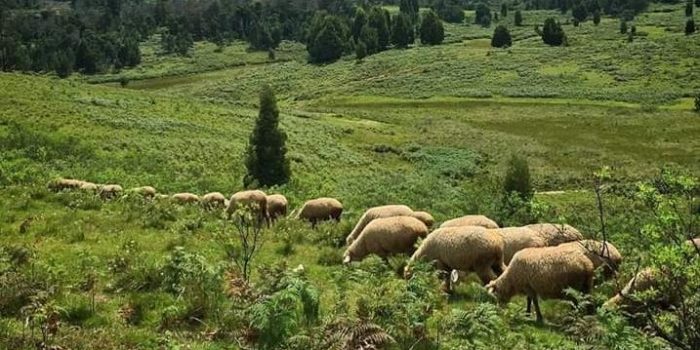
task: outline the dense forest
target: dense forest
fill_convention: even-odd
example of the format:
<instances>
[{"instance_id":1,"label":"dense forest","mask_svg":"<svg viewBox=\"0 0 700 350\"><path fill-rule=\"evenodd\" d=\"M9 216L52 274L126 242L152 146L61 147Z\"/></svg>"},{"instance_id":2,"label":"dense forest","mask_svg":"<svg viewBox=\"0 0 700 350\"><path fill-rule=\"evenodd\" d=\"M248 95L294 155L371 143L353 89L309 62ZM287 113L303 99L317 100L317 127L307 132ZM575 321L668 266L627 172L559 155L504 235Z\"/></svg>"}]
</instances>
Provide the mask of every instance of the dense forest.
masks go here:
<instances>
[{"instance_id":1,"label":"dense forest","mask_svg":"<svg viewBox=\"0 0 700 350\"><path fill-rule=\"evenodd\" d=\"M444 22L464 22L464 9L476 9L474 22L489 27L493 16L498 16L495 5L493 13L488 3L452 0L436 0L425 4L414 0L400 0L400 14L392 16L377 3L331 0L313 2L284 0L259 1L222 1L218 0L188 1L160 0L153 2L138 0L81 0L49 2L5 0L0 8L0 68L5 71L55 72L62 78L76 71L87 75L139 65L141 58L139 43L154 34L159 34L163 53L186 55L196 41L209 41L222 46L233 40L246 40L252 50L274 50L282 40L302 42L307 46L309 61L322 63L336 60L343 55L355 52L359 58L394 47L405 47L420 38L422 43L432 45L442 42L442 25L434 20L431 12L419 14L419 6L430 7ZM564 14L568 11L579 21L603 14L631 19L648 6L648 0L527 0L523 2L504 2L499 9L504 16L509 9L560 9Z\"/></svg>"}]
</instances>

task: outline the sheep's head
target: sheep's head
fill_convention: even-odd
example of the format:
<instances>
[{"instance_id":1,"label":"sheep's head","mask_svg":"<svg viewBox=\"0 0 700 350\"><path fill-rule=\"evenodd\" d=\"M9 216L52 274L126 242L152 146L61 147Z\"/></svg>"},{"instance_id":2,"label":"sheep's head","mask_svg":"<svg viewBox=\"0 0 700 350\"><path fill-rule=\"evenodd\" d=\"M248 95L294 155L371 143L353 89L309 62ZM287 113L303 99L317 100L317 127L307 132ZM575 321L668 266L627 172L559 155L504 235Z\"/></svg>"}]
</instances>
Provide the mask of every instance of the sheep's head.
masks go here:
<instances>
[{"instance_id":1,"label":"sheep's head","mask_svg":"<svg viewBox=\"0 0 700 350\"><path fill-rule=\"evenodd\" d=\"M507 302L512 296L512 291L506 287L501 284L497 283L498 280L491 280L485 287L488 293L494 297L498 300L498 302L502 304Z\"/></svg>"},{"instance_id":2,"label":"sheep's head","mask_svg":"<svg viewBox=\"0 0 700 350\"><path fill-rule=\"evenodd\" d=\"M413 273L413 268L409 262L404 268L404 277L405 279L409 279L412 277Z\"/></svg>"},{"instance_id":3,"label":"sheep's head","mask_svg":"<svg viewBox=\"0 0 700 350\"><path fill-rule=\"evenodd\" d=\"M352 252L349 249L345 251L343 259L343 264L347 264L346 265L352 262L354 257L353 256Z\"/></svg>"},{"instance_id":4,"label":"sheep's head","mask_svg":"<svg viewBox=\"0 0 700 350\"><path fill-rule=\"evenodd\" d=\"M421 221L429 228L431 228L434 224L434 219L432 215L426 212L422 211L415 211L412 216L417 219Z\"/></svg>"}]
</instances>

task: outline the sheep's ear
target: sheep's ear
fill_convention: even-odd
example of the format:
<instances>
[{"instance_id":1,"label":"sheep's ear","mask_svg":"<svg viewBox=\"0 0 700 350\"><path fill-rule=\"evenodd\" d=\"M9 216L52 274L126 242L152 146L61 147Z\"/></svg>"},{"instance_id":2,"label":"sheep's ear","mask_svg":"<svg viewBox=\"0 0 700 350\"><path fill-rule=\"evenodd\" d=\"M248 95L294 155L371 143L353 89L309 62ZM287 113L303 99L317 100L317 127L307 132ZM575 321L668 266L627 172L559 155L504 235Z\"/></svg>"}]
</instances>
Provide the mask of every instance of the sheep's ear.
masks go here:
<instances>
[{"instance_id":1,"label":"sheep's ear","mask_svg":"<svg viewBox=\"0 0 700 350\"><path fill-rule=\"evenodd\" d=\"M459 279L459 273L458 271L453 269L451 272L451 276L450 278L452 283L456 283Z\"/></svg>"},{"instance_id":2,"label":"sheep's ear","mask_svg":"<svg viewBox=\"0 0 700 350\"><path fill-rule=\"evenodd\" d=\"M348 255L343 259L343 263L345 264L349 264L351 262L351 258L350 255Z\"/></svg>"}]
</instances>

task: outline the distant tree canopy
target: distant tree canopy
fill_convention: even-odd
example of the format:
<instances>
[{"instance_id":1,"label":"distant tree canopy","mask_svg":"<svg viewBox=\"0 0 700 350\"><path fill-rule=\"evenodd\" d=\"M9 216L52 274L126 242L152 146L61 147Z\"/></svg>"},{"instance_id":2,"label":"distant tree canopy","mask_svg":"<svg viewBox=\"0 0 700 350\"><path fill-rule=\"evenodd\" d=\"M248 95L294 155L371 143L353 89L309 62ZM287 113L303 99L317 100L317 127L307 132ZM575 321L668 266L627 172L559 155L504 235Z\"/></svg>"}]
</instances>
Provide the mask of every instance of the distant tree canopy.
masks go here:
<instances>
[{"instance_id":1,"label":"distant tree canopy","mask_svg":"<svg viewBox=\"0 0 700 350\"><path fill-rule=\"evenodd\" d=\"M544 43L553 46L560 46L566 44L566 36L559 22L554 19L550 17L545 20L541 35Z\"/></svg>"},{"instance_id":2,"label":"distant tree canopy","mask_svg":"<svg viewBox=\"0 0 700 350\"><path fill-rule=\"evenodd\" d=\"M521 26L523 21L522 14L520 10L518 10L515 12L514 19L514 24L517 26Z\"/></svg>"},{"instance_id":3,"label":"distant tree canopy","mask_svg":"<svg viewBox=\"0 0 700 350\"><path fill-rule=\"evenodd\" d=\"M399 5L399 9L401 13L408 15L412 22L413 23L417 23L418 19L419 11L419 4L418 0L400 0Z\"/></svg>"},{"instance_id":4,"label":"distant tree canopy","mask_svg":"<svg viewBox=\"0 0 700 350\"><path fill-rule=\"evenodd\" d=\"M508 11L508 7L506 3L505 2L501 4L501 17L505 18L506 16L507 18Z\"/></svg>"},{"instance_id":5,"label":"distant tree canopy","mask_svg":"<svg viewBox=\"0 0 700 350\"><path fill-rule=\"evenodd\" d=\"M475 13L475 23L486 27L490 26L492 18L491 10L487 5L483 3L476 4Z\"/></svg>"},{"instance_id":6,"label":"distant tree canopy","mask_svg":"<svg viewBox=\"0 0 700 350\"><path fill-rule=\"evenodd\" d=\"M503 25L498 25L495 29L492 38L491 42L491 46L499 48L509 47L512 45L512 41L511 36L507 28Z\"/></svg>"},{"instance_id":7,"label":"distant tree canopy","mask_svg":"<svg viewBox=\"0 0 700 350\"><path fill-rule=\"evenodd\" d=\"M420 33L421 43L425 45L437 45L441 44L444 39L444 29L441 21L439 17L432 11L428 11L423 17L420 28Z\"/></svg>"},{"instance_id":8,"label":"distant tree canopy","mask_svg":"<svg viewBox=\"0 0 700 350\"><path fill-rule=\"evenodd\" d=\"M349 41L350 33L349 29L344 21L338 16L326 14L325 12L318 12L311 21L307 39L307 50L309 54L310 61L316 63L323 63L332 62L340 58L349 49L348 45Z\"/></svg>"},{"instance_id":9,"label":"distant tree canopy","mask_svg":"<svg viewBox=\"0 0 700 350\"><path fill-rule=\"evenodd\" d=\"M592 13L597 10L608 15L614 16L618 16L627 11L634 13L638 13L645 10L648 6L651 0L524 0L525 10L558 9L564 13L580 3L585 7L588 13Z\"/></svg>"},{"instance_id":10,"label":"distant tree canopy","mask_svg":"<svg viewBox=\"0 0 700 350\"><path fill-rule=\"evenodd\" d=\"M400 48L404 48L413 43L415 40L414 28L411 20L409 16L401 12L395 16L392 22L392 34L391 41L395 46Z\"/></svg>"},{"instance_id":11,"label":"distant tree canopy","mask_svg":"<svg viewBox=\"0 0 700 350\"><path fill-rule=\"evenodd\" d=\"M389 16L389 12L378 6L370 8L368 20L368 25L376 30L378 39L378 46L380 51L386 49L390 42L391 37Z\"/></svg>"},{"instance_id":12,"label":"distant tree canopy","mask_svg":"<svg viewBox=\"0 0 700 350\"><path fill-rule=\"evenodd\" d=\"M687 20L685 28L685 33L686 35L690 35L694 33L696 29L694 19L691 18Z\"/></svg>"},{"instance_id":13,"label":"distant tree canopy","mask_svg":"<svg viewBox=\"0 0 700 350\"><path fill-rule=\"evenodd\" d=\"M574 19L580 22L581 22L585 21L588 15L588 11L583 3L579 3L572 8L572 15Z\"/></svg>"},{"instance_id":14,"label":"distant tree canopy","mask_svg":"<svg viewBox=\"0 0 700 350\"><path fill-rule=\"evenodd\" d=\"M450 23L460 23L464 22L465 17L464 13L464 9L458 1L454 0L437 0L433 2L432 8L439 17L443 20Z\"/></svg>"}]
</instances>

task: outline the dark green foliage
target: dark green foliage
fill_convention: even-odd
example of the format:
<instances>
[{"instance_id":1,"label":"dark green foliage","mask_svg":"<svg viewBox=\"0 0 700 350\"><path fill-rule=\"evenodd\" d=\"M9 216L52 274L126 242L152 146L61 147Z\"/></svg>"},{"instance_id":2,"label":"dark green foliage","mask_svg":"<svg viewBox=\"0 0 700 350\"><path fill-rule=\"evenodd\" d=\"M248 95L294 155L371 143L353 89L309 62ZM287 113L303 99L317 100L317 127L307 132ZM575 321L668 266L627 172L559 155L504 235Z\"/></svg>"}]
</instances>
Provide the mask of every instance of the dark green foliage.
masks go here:
<instances>
[{"instance_id":1,"label":"dark green foliage","mask_svg":"<svg viewBox=\"0 0 700 350\"><path fill-rule=\"evenodd\" d=\"M516 26L521 26L523 21L522 14L520 10L517 10L515 13L514 18L514 22Z\"/></svg>"},{"instance_id":2,"label":"dark green foliage","mask_svg":"<svg viewBox=\"0 0 700 350\"><path fill-rule=\"evenodd\" d=\"M166 33L163 34L161 40L161 45L164 51L168 53L174 53L180 55L186 55L193 46L193 38L191 34L184 26L181 21L175 20Z\"/></svg>"},{"instance_id":3,"label":"dark green foliage","mask_svg":"<svg viewBox=\"0 0 700 350\"><path fill-rule=\"evenodd\" d=\"M385 10L380 7L371 7L369 14L368 25L376 30L377 34L378 42L378 47L379 51L386 49L390 42L391 35L387 13Z\"/></svg>"},{"instance_id":4,"label":"dark green foliage","mask_svg":"<svg viewBox=\"0 0 700 350\"><path fill-rule=\"evenodd\" d=\"M366 25L367 26L363 27L360 35L360 40L358 41L364 44L368 55L370 55L379 52L379 46L377 30L373 28Z\"/></svg>"},{"instance_id":5,"label":"dark green foliage","mask_svg":"<svg viewBox=\"0 0 700 350\"><path fill-rule=\"evenodd\" d=\"M595 11L593 14L593 21L594 25L598 26L601 20L600 12L599 11Z\"/></svg>"},{"instance_id":6,"label":"dark green foliage","mask_svg":"<svg viewBox=\"0 0 700 350\"><path fill-rule=\"evenodd\" d=\"M414 28L408 15L401 13L399 13L392 22L392 43L397 47L401 48L405 48L414 42L415 38L414 32Z\"/></svg>"},{"instance_id":7,"label":"dark green foliage","mask_svg":"<svg viewBox=\"0 0 700 350\"><path fill-rule=\"evenodd\" d=\"M418 20L419 9L419 5L418 0L400 0L399 7L400 12L404 14L408 15L412 23L416 23Z\"/></svg>"},{"instance_id":8,"label":"dark green foliage","mask_svg":"<svg viewBox=\"0 0 700 350\"><path fill-rule=\"evenodd\" d=\"M437 45L441 44L444 39L444 29L441 21L437 15L433 11L429 11L424 15L421 23L420 32L421 43L425 45Z\"/></svg>"},{"instance_id":9,"label":"dark green foliage","mask_svg":"<svg viewBox=\"0 0 700 350\"><path fill-rule=\"evenodd\" d=\"M697 94L694 99L694 106L695 112L700 112L700 94Z\"/></svg>"},{"instance_id":10,"label":"dark green foliage","mask_svg":"<svg viewBox=\"0 0 700 350\"><path fill-rule=\"evenodd\" d=\"M495 29L492 38L491 42L491 46L500 48L509 47L512 45L512 41L511 36L507 28L503 25L498 25Z\"/></svg>"},{"instance_id":11,"label":"dark green foliage","mask_svg":"<svg viewBox=\"0 0 700 350\"><path fill-rule=\"evenodd\" d=\"M572 14L573 18L579 22L581 22L585 21L588 15L587 9L586 8L583 3L580 3L575 6L574 6L572 10Z\"/></svg>"},{"instance_id":12,"label":"dark green foliage","mask_svg":"<svg viewBox=\"0 0 700 350\"><path fill-rule=\"evenodd\" d=\"M696 7L700 7L700 0L695 0L695 5Z\"/></svg>"},{"instance_id":13,"label":"dark green foliage","mask_svg":"<svg viewBox=\"0 0 700 350\"><path fill-rule=\"evenodd\" d=\"M622 20L620 22L620 33L622 34L626 34L628 30L628 29L626 21Z\"/></svg>"},{"instance_id":14,"label":"dark green foliage","mask_svg":"<svg viewBox=\"0 0 700 350\"><path fill-rule=\"evenodd\" d=\"M554 19L550 17L545 20L541 35L543 42L549 45L554 46L558 46L565 45L566 41L566 37L564 32L559 22Z\"/></svg>"},{"instance_id":15,"label":"dark green foliage","mask_svg":"<svg viewBox=\"0 0 700 350\"><path fill-rule=\"evenodd\" d=\"M320 63L332 62L340 58L346 50L349 37L349 31L343 20L336 16L326 15L319 13L314 17L308 35L309 37L307 47L311 62Z\"/></svg>"},{"instance_id":16,"label":"dark green foliage","mask_svg":"<svg viewBox=\"0 0 700 350\"><path fill-rule=\"evenodd\" d=\"M532 198L534 192L532 186L530 175L529 165L527 159L521 156L513 155L508 162L505 176L503 184L503 192L508 195L515 193L524 200L528 200Z\"/></svg>"},{"instance_id":17,"label":"dark green foliage","mask_svg":"<svg viewBox=\"0 0 700 350\"><path fill-rule=\"evenodd\" d=\"M355 16L353 22L352 31L353 39L357 42L360 36L360 33L367 23L367 16L364 10L359 6L356 11Z\"/></svg>"},{"instance_id":18,"label":"dark green foliage","mask_svg":"<svg viewBox=\"0 0 700 350\"><path fill-rule=\"evenodd\" d=\"M464 22L465 15L464 14L464 10L461 4L454 0L438 0L433 3L432 8L441 19L447 22L452 23L460 23Z\"/></svg>"},{"instance_id":19,"label":"dark green foliage","mask_svg":"<svg viewBox=\"0 0 700 350\"><path fill-rule=\"evenodd\" d=\"M368 55L367 51L367 47L365 43L362 41L360 41L355 44L355 48L356 58L359 60L361 60Z\"/></svg>"},{"instance_id":20,"label":"dark green foliage","mask_svg":"<svg viewBox=\"0 0 700 350\"><path fill-rule=\"evenodd\" d=\"M255 182L262 186L268 186L284 184L289 180L291 173L289 161L286 156L287 151L286 144L287 134L279 128L279 114L274 93L270 86L265 85L260 94L260 104L258 117L249 141L245 159L247 174L243 184L247 186Z\"/></svg>"},{"instance_id":21,"label":"dark green foliage","mask_svg":"<svg viewBox=\"0 0 700 350\"><path fill-rule=\"evenodd\" d=\"M688 0L686 3L685 9L685 13L686 17L691 17L693 14L693 4L692 0Z\"/></svg>"},{"instance_id":22,"label":"dark green foliage","mask_svg":"<svg viewBox=\"0 0 700 350\"><path fill-rule=\"evenodd\" d=\"M508 7L506 3L505 2L501 4L501 17L505 19L506 16L507 18L508 11Z\"/></svg>"},{"instance_id":23,"label":"dark green foliage","mask_svg":"<svg viewBox=\"0 0 700 350\"><path fill-rule=\"evenodd\" d=\"M487 5L483 3L476 4L475 13L475 23L480 25L486 27L490 26L492 18L492 14L491 11Z\"/></svg>"},{"instance_id":24,"label":"dark green foliage","mask_svg":"<svg viewBox=\"0 0 700 350\"><path fill-rule=\"evenodd\" d=\"M281 35L280 28L276 26L272 27L269 23L263 22L259 22L254 28L251 34L249 35L248 40L252 49L259 50L267 50L276 48L281 40Z\"/></svg>"},{"instance_id":25,"label":"dark green foliage","mask_svg":"<svg viewBox=\"0 0 700 350\"><path fill-rule=\"evenodd\" d=\"M696 29L694 19L690 18L692 19L688 19L685 26L685 33L686 35L690 35L694 33Z\"/></svg>"}]
</instances>

